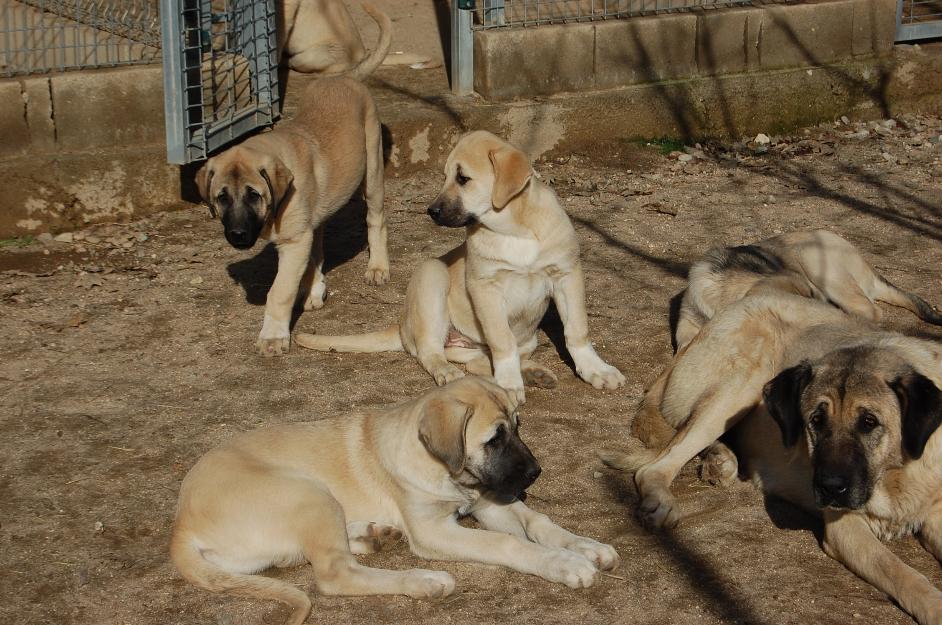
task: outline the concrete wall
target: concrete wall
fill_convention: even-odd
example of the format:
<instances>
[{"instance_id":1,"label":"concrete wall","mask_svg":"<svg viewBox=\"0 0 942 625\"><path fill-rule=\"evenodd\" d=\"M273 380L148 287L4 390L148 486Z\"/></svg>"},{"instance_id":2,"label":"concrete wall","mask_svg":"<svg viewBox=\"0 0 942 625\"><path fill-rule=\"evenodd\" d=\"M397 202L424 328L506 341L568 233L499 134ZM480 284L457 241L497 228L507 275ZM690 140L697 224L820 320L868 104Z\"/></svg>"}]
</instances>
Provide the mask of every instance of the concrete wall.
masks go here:
<instances>
[{"instance_id":1,"label":"concrete wall","mask_svg":"<svg viewBox=\"0 0 942 625\"><path fill-rule=\"evenodd\" d=\"M722 9L699 13L670 14L620 20L518 29L483 30L475 33L475 90L488 101L505 101L518 98L621 87L631 85L748 72L825 65L864 56L885 55L892 50L895 27L896 0L829 0L820 2Z\"/></svg>"},{"instance_id":2,"label":"concrete wall","mask_svg":"<svg viewBox=\"0 0 942 625\"><path fill-rule=\"evenodd\" d=\"M124 220L179 204L183 188L179 168L165 162L161 67L142 66L118 69L75 72L0 81L0 166L4 173L4 192L0 198L0 236L69 229L90 222Z\"/></svg>"}]
</instances>

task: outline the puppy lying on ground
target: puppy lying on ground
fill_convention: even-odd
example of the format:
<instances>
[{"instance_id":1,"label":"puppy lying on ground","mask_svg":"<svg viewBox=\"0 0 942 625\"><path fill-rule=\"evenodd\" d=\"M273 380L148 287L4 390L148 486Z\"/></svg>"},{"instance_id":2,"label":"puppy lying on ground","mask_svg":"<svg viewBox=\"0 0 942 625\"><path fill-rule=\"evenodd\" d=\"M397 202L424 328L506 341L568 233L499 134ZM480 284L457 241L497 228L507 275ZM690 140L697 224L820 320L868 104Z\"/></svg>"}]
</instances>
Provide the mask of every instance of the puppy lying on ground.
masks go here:
<instances>
[{"instance_id":1,"label":"puppy lying on ground","mask_svg":"<svg viewBox=\"0 0 942 625\"><path fill-rule=\"evenodd\" d=\"M402 594L418 598L447 596L456 586L450 574L428 570L390 571L361 566L353 556L378 550L381 540L405 535L414 554L430 559L473 561L504 566L576 588L591 586L599 570L618 566L618 555L611 547L568 532L516 499L540 474L540 466L518 435L517 404L513 396L484 378L468 377L394 407L310 423L270 427L239 435L201 458L183 481L171 543L171 557L184 578L208 590L284 601L294 608L288 623L300 625L312 609L308 594L285 582L254 574L269 567L312 563L316 587L321 593L343 595ZM456 521L461 514L474 516L483 529L465 528Z\"/></svg>"},{"instance_id":2,"label":"puppy lying on ground","mask_svg":"<svg viewBox=\"0 0 942 625\"><path fill-rule=\"evenodd\" d=\"M369 252L366 280L372 284L384 284L388 279L387 229L385 220L381 129L376 108L367 88L350 78L324 78L310 84L302 94L300 110L294 119L279 124L274 130L254 136L210 159L197 174L197 186L214 214L220 214L227 242L239 249L250 249L260 236L275 243L278 253L278 271L267 297L263 324L256 343L258 351L265 356L279 355L289 350L291 312L297 300L308 310L322 307L327 292L323 271L323 223L348 202L362 184L366 200Z\"/></svg>"},{"instance_id":3,"label":"puppy lying on ground","mask_svg":"<svg viewBox=\"0 0 942 625\"><path fill-rule=\"evenodd\" d=\"M775 290L793 293L831 303L845 311L877 322L882 314L874 302L879 301L908 309L927 322L938 325L942 324L942 315L917 295L899 289L881 277L852 244L836 234L825 230L785 234L750 245L713 249L691 266L688 279L689 283L682 299L675 335L675 343L678 350L687 345L705 323L723 308L747 295Z\"/></svg>"},{"instance_id":4,"label":"puppy lying on ground","mask_svg":"<svg viewBox=\"0 0 942 625\"><path fill-rule=\"evenodd\" d=\"M942 349L934 342L882 331L873 323L847 314L822 302L790 294L769 292L744 298L721 311L678 354L645 397L636 419L655 423L641 423L635 431L676 432L668 444L625 454L599 454L611 466L634 471L640 498L639 514L650 527L672 527L682 518L669 486L683 465L733 427L730 437L744 470L767 492L824 516L824 551L892 598L922 624L942 624L942 593L879 542L915 532L932 555L942 559L942 434L935 432L942 421Z\"/></svg>"},{"instance_id":5,"label":"puppy lying on ground","mask_svg":"<svg viewBox=\"0 0 942 625\"><path fill-rule=\"evenodd\" d=\"M626 381L620 372L600 359L589 341L583 277L577 235L553 191L534 177L526 154L492 134L480 130L463 136L447 159L445 188L427 211L438 224L450 227L467 227L467 241L441 257L420 264L410 282L400 323L378 332L349 336L297 335L297 344L314 350L352 352L407 351L418 359L439 385L464 375L453 363L467 363L469 372L493 374L499 384L525 401L524 384L553 388L558 380L552 372L527 358L537 346L537 328L553 298L564 325L566 345L575 363L578 375L596 388L616 389Z\"/></svg>"},{"instance_id":6,"label":"puppy lying on ground","mask_svg":"<svg viewBox=\"0 0 942 625\"><path fill-rule=\"evenodd\" d=\"M279 15L278 28L278 59L285 57L288 66L297 72L330 75L343 73L354 79L361 80L373 72L383 61L387 55L391 39L391 22L388 16L369 3L362 3L363 8L379 27L380 35L376 50L368 57L357 28L342 0L278 0Z\"/></svg>"}]
</instances>

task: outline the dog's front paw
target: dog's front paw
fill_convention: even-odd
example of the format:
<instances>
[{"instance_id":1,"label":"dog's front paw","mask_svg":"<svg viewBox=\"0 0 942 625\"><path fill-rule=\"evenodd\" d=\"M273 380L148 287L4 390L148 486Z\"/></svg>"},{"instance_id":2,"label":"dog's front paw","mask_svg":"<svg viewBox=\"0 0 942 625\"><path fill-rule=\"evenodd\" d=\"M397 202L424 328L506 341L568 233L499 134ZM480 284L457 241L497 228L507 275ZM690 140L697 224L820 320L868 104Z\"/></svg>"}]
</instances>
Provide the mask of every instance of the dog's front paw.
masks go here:
<instances>
[{"instance_id":1,"label":"dog's front paw","mask_svg":"<svg viewBox=\"0 0 942 625\"><path fill-rule=\"evenodd\" d=\"M575 537L577 538L564 547L568 550L577 553L583 556L591 562L600 570L612 570L618 567L620 561L620 557L613 547L585 537Z\"/></svg>"},{"instance_id":2,"label":"dog's front paw","mask_svg":"<svg viewBox=\"0 0 942 625\"><path fill-rule=\"evenodd\" d=\"M455 580L449 573L422 569L415 569L404 572L406 579L405 587L403 593L413 598L440 598L447 597L455 591Z\"/></svg>"},{"instance_id":3,"label":"dog's front paw","mask_svg":"<svg viewBox=\"0 0 942 625\"><path fill-rule=\"evenodd\" d=\"M461 369L450 363L448 363L437 368L430 372L435 381L438 386L442 386L465 375Z\"/></svg>"},{"instance_id":4,"label":"dog's front paw","mask_svg":"<svg viewBox=\"0 0 942 625\"><path fill-rule=\"evenodd\" d=\"M263 325L256 342L256 348L259 354L266 357L279 356L289 351L290 343L290 335L289 322L277 320L267 314L264 317Z\"/></svg>"},{"instance_id":5,"label":"dog's front paw","mask_svg":"<svg viewBox=\"0 0 942 625\"><path fill-rule=\"evenodd\" d=\"M618 369L600 360L594 367L577 370L577 372L582 379L597 389L616 389L624 385L626 380Z\"/></svg>"},{"instance_id":6,"label":"dog's front paw","mask_svg":"<svg viewBox=\"0 0 942 625\"><path fill-rule=\"evenodd\" d=\"M591 561L582 555L568 550L560 549L553 551L542 569L540 576L550 581L564 584L574 589L590 587L595 581L598 571Z\"/></svg>"},{"instance_id":7,"label":"dog's front paw","mask_svg":"<svg viewBox=\"0 0 942 625\"><path fill-rule=\"evenodd\" d=\"M738 474L738 461L734 453L723 443L715 442L706 452L703 456L700 468L700 479L714 486L724 486L733 482Z\"/></svg>"},{"instance_id":8,"label":"dog's front paw","mask_svg":"<svg viewBox=\"0 0 942 625\"><path fill-rule=\"evenodd\" d=\"M256 343L257 352L264 357L268 357L279 356L288 353L290 345L290 335L285 337L266 338L259 337Z\"/></svg>"},{"instance_id":9,"label":"dog's front paw","mask_svg":"<svg viewBox=\"0 0 942 625\"><path fill-rule=\"evenodd\" d=\"M515 359L504 362L498 361L494 363L494 377L496 382L516 399L519 405L525 403L526 399L524 384L519 361Z\"/></svg>"},{"instance_id":10,"label":"dog's front paw","mask_svg":"<svg viewBox=\"0 0 942 625\"><path fill-rule=\"evenodd\" d=\"M389 266L368 266L365 276L366 282L371 285L381 285L385 284L389 281L390 275Z\"/></svg>"},{"instance_id":11,"label":"dog's front paw","mask_svg":"<svg viewBox=\"0 0 942 625\"><path fill-rule=\"evenodd\" d=\"M643 496L638 508L638 517L645 526L651 529L671 529L679 523L681 516L676 500L669 490L659 489Z\"/></svg>"}]
</instances>

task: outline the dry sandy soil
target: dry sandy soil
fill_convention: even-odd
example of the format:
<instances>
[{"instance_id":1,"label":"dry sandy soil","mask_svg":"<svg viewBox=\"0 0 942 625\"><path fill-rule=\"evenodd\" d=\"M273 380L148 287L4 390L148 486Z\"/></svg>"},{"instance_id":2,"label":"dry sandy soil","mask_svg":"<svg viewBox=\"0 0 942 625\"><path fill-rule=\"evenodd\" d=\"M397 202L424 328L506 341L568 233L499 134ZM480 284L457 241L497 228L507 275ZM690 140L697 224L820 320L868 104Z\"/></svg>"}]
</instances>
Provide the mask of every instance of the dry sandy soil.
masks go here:
<instances>
[{"instance_id":1,"label":"dry sandy soil","mask_svg":"<svg viewBox=\"0 0 942 625\"><path fill-rule=\"evenodd\" d=\"M754 145L708 146L704 156L683 165L656 146L620 145L535 165L557 190L579 230L587 273L591 330L600 353L625 373L629 384L616 392L599 392L578 380L547 338L559 329L550 318L536 358L558 372L560 388L530 391L523 434L545 467L529 502L568 528L613 544L622 556L622 567L587 590L576 591L506 570L476 564L424 563L453 573L459 583L456 594L440 603L395 598L316 598L312 623L849 623L907 624L913 621L883 596L821 553L812 520L781 504L767 505L749 483L719 489L700 483L691 465L675 484L686 518L675 532L651 535L634 520L635 489L625 476L602 469L593 450L621 444L645 384L671 359L667 302L683 287L686 264L713 244L746 242L793 229L831 228L857 243L878 269L895 283L942 303L939 119L901 120L897 128L828 124L774 145L764 153ZM0 253L0 310L3 321L0 370L0 623L280 624L288 612L281 605L212 595L185 584L168 563L167 544L178 486L198 456L233 434L268 424L321 419L362 407L394 403L424 392L432 382L418 364L403 354L367 355L322 354L295 349L285 358L263 360L252 351L274 265L273 250L261 245L247 253L229 248L203 208L188 206L150 220L88 229L82 242L6 245ZM438 171L387 182L393 280L381 288L364 285L362 208L355 205L333 221L328 237L330 299L323 311L301 314L296 328L330 333L379 327L395 319L411 269L422 259L442 253L460 240L463 232L438 228L423 213L442 181ZM940 585L939 565L909 538L892 544L895 552ZM378 567L407 568L421 565L404 544L363 560ZM900 311L887 310L887 325L939 339L942 334ZM300 585L311 581L307 566L274 573Z\"/></svg>"}]
</instances>

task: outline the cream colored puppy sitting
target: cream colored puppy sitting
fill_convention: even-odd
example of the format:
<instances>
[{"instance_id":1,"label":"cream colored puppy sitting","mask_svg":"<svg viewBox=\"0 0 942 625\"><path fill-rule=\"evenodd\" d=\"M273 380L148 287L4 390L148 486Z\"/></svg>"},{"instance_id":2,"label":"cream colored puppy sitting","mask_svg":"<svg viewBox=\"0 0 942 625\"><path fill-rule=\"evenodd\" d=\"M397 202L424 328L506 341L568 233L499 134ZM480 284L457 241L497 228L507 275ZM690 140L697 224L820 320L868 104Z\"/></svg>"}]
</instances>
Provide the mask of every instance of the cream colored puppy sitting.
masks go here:
<instances>
[{"instance_id":1,"label":"cream colored puppy sitting","mask_svg":"<svg viewBox=\"0 0 942 625\"><path fill-rule=\"evenodd\" d=\"M539 465L518 434L517 401L492 381L471 376L386 410L376 410L318 422L270 427L239 435L203 456L183 481L170 550L173 561L185 579L208 590L284 601L294 608L289 624L301 625L312 609L308 594L286 582L254 574L269 567L312 563L317 590L328 595L402 594L418 598L446 596L455 590L455 581L448 573L419 569L404 571L382 570L361 565L352 555L377 551L382 540L406 535L412 552L427 559L470 561L501 565L575 588L592 586L599 570L617 567L619 556L610 546L572 534L526 506L517 497L541 474ZM458 516L473 515L482 529L460 526Z\"/></svg>"},{"instance_id":2,"label":"cream colored puppy sitting","mask_svg":"<svg viewBox=\"0 0 942 625\"><path fill-rule=\"evenodd\" d=\"M525 153L491 133L478 131L465 135L450 154L445 167L446 181L442 192L427 211L440 226L467 227L467 241L441 257L420 264L410 282L400 323L379 332L350 336L297 335L296 344L315 350L351 352L407 351L418 359L439 385L464 375L453 363L467 363L470 373L492 373L501 386L515 393L519 401L525 400L524 384L552 388L558 380L550 370L527 359L537 346L537 328L552 298L564 325L566 345L580 377L597 388L615 389L624 384L624 375L599 357L589 341L583 276L577 236L567 215L551 188L536 179Z\"/></svg>"}]
</instances>

